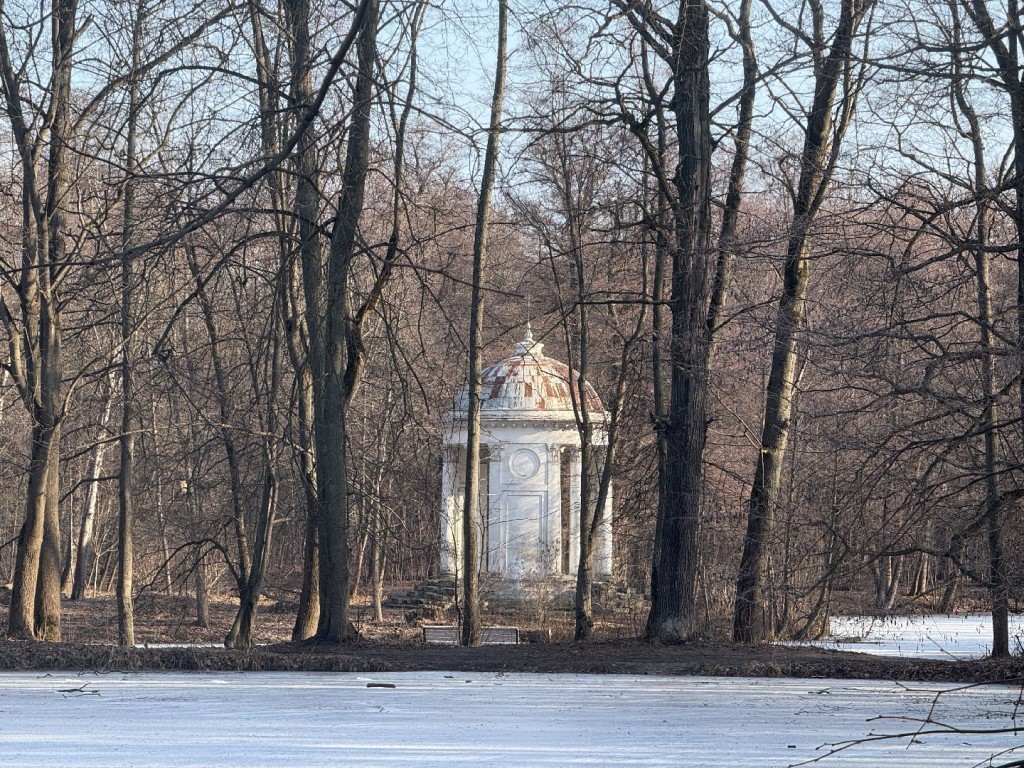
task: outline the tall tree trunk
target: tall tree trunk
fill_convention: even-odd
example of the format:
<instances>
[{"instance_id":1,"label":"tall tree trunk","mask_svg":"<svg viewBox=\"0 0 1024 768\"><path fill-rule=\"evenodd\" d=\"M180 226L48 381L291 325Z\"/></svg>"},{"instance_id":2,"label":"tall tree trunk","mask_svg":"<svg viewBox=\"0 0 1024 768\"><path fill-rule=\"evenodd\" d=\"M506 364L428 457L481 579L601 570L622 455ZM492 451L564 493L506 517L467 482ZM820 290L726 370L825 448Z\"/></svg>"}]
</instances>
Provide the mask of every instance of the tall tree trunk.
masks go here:
<instances>
[{"instance_id":1,"label":"tall tree trunk","mask_svg":"<svg viewBox=\"0 0 1024 768\"><path fill-rule=\"evenodd\" d=\"M466 481L463 502L463 607L461 638L464 646L480 645L482 634L480 614L479 583L480 554L478 550L479 523L478 510L479 480L482 347L481 337L484 320L484 298L483 285L487 270L487 248L493 191L497 168L500 137L502 130L502 112L505 87L508 0L498 0L497 58L489 124L475 224L469 350L468 393L466 423L467 442L465 472Z\"/></svg>"},{"instance_id":2,"label":"tall tree trunk","mask_svg":"<svg viewBox=\"0 0 1024 768\"><path fill-rule=\"evenodd\" d=\"M314 637L319 620L319 562L318 529L314 507L307 507L307 515L303 551L304 557L300 598L291 637L292 641L308 640Z\"/></svg>"},{"instance_id":3,"label":"tall tree trunk","mask_svg":"<svg viewBox=\"0 0 1024 768\"><path fill-rule=\"evenodd\" d=\"M66 211L70 187L69 168L73 130L71 114L71 91L72 57L76 33L77 0L58 0L52 9L53 63L51 110L53 115L48 163L46 205L47 244L48 248L46 267L42 271L44 283L40 292L42 309L40 329L40 376L42 411L39 415L45 441L49 438L52 442L44 453L48 460L44 510L43 536L35 600L35 636L41 640L60 641L61 631L59 496L60 424L62 417L61 389L63 369L58 274L66 266L69 228Z\"/></svg>"},{"instance_id":4,"label":"tall tree trunk","mask_svg":"<svg viewBox=\"0 0 1024 768\"><path fill-rule=\"evenodd\" d=\"M329 254L322 300L319 282L323 265L302 263L307 283L307 321L310 331L310 357L314 380L314 411L319 511L320 613L316 640L335 644L353 638L354 630L349 619L348 514L348 477L346 457L347 408L361 376L364 354L359 327L352 322L349 288L350 271L364 198L369 158L369 139L379 6L377 0L369 0L362 18L357 45L358 61L343 180Z\"/></svg>"},{"instance_id":5,"label":"tall tree trunk","mask_svg":"<svg viewBox=\"0 0 1024 768\"><path fill-rule=\"evenodd\" d=\"M305 520L301 593L291 640L306 640L314 636L319 618L319 560L318 551L316 477L313 441L313 385L308 363L307 328L300 306L301 280L299 261L293 252L296 229L293 218L287 212L286 177L281 171L269 175L268 185L278 230L279 268L279 305L289 359L296 378L298 393L297 449L299 453L305 503ZM261 140L265 155L272 156L281 151L280 82L263 30L262 10L255 0L248 3L259 89ZM295 208L303 223L300 227L302 240L298 248L303 263L319 263L319 247L310 238L310 226L318 215L316 183L317 160L314 130L309 126L304 133L296 155L299 170ZM285 3L286 25L293 40L291 96L294 105L308 109L314 99L309 64L308 3ZM261 517L267 509L265 494ZM311 258L305 254L311 250L316 252Z\"/></svg>"},{"instance_id":6,"label":"tall tree trunk","mask_svg":"<svg viewBox=\"0 0 1024 768\"><path fill-rule=\"evenodd\" d=\"M657 496L659 503L655 526L651 563L650 592L652 605L661 599L655 595L661 580L658 570L661 559L660 547L664 537L663 530L665 516L661 512L661 500L666 498L665 482L668 476L666 432L663 427L668 423L668 410L665 389L665 367L664 354L666 333L664 295L669 252L667 231L669 227L669 208L664 189L659 184L657 192L657 205L655 231L655 252L651 294L652 302L652 350L651 355L652 397L655 425L655 440L657 456ZM663 159L667 156L665 131L663 121L658 119L657 157Z\"/></svg>"},{"instance_id":7,"label":"tall tree trunk","mask_svg":"<svg viewBox=\"0 0 1024 768\"><path fill-rule=\"evenodd\" d=\"M121 277L121 359L120 368L122 403L120 435L120 460L118 478L119 512L118 523L118 541L119 561L117 589L118 642L123 647L135 647L133 590L134 552L133 548L135 435L137 420L134 386L135 310L135 295L136 281L132 251L134 223L136 144L140 98L137 72L140 66L143 27L145 22L145 2L140 0L136 5L132 39L132 71L128 86L129 95L125 166L127 171L124 190L123 211Z\"/></svg>"},{"instance_id":8,"label":"tall tree trunk","mask_svg":"<svg viewBox=\"0 0 1024 768\"><path fill-rule=\"evenodd\" d=\"M669 304L671 315L670 391L666 423L662 426L665 449L664 475L661 480L651 592L652 602L647 625L647 637L669 643L690 641L697 635L696 587L698 555L698 520L703 491L703 455L707 430L708 373L704 365L708 355L707 300L709 269L710 196L709 31L708 8L702 0L681 0L673 37L678 41L678 57L672 73L679 159L673 182L674 198L671 203L675 240L672 247L672 268Z\"/></svg>"},{"instance_id":9,"label":"tall tree trunk","mask_svg":"<svg viewBox=\"0 0 1024 768\"><path fill-rule=\"evenodd\" d=\"M793 403L799 372L799 342L805 319L805 305L809 274L808 256L810 231L828 188L841 140L854 112L857 81L852 72L856 66L851 48L860 22L872 0L842 0L841 13L830 51L815 67L814 96L805 130L798 185L783 272L783 290L777 312L772 359L766 390L766 403L758 457L747 510L747 527L738 575L733 627L734 641L758 643L771 639L772 623L767 620L764 586L774 518L793 413ZM819 27L814 41L816 62L823 55L827 43ZM841 85L844 89L838 117L834 120L833 109Z\"/></svg>"},{"instance_id":10,"label":"tall tree trunk","mask_svg":"<svg viewBox=\"0 0 1024 768\"><path fill-rule=\"evenodd\" d=\"M1004 549L1003 514L995 467L997 454L995 386L992 365L993 347L990 298L988 294L986 254L980 248L975 258L977 271L979 311L982 328L983 363L982 370L987 408L984 415L986 488L985 512L989 562L989 589L993 627L993 656L1009 656L1009 588ZM1018 348L1024 345L1024 83L1020 61L1020 14L1016 0L1007 2L1007 30L997 29L984 0L961 0L961 4L983 36L995 59L997 73L1009 98L1011 123L1014 139L1013 147L1015 204L1013 217L1017 238L1017 300ZM1018 396L1019 424L1024 426L1024 357L1021 357L1018 381ZM981 135L975 131L974 140L976 167ZM963 95L958 93L961 110L971 119ZM989 320L984 317L984 302L988 303ZM976 173L983 173L984 169L976 169Z\"/></svg>"},{"instance_id":11,"label":"tall tree trunk","mask_svg":"<svg viewBox=\"0 0 1024 768\"><path fill-rule=\"evenodd\" d=\"M56 641L60 640L60 584L59 481L62 359L61 350L61 327L55 277L66 256L66 216L63 208L68 190L68 158L71 135L70 100L71 54L73 45L76 3L72 0L54 5L51 23L54 37L52 95L53 124L51 128L46 204L47 253L41 275L39 330L38 400L33 402L33 421L37 425L38 455L34 444L31 470L43 473L35 485L30 478L29 503L42 518L41 524L33 520L32 532L41 530L34 595L33 634L38 639ZM32 499L32 488L43 494L43 499Z\"/></svg>"},{"instance_id":12,"label":"tall tree trunk","mask_svg":"<svg viewBox=\"0 0 1024 768\"><path fill-rule=\"evenodd\" d=\"M21 311L20 326L0 297L0 318L7 327L11 370L30 417L32 436L25 518L19 537L8 629L12 637L60 640L61 564L59 501L59 473L62 408L62 370L59 276L66 263L68 245L66 211L73 126L71 115L71 81L77 0L55 0L49 14L51 30L51 69L45 127L33 135L34 121L25 117L21 72L12 65L6 32L0 24L0 73L11 131L20 160L22 204L22 268L17 292ZM47 166L44 180L37 175L36 165L46 142Z\"/></svg>"}]
</instances>

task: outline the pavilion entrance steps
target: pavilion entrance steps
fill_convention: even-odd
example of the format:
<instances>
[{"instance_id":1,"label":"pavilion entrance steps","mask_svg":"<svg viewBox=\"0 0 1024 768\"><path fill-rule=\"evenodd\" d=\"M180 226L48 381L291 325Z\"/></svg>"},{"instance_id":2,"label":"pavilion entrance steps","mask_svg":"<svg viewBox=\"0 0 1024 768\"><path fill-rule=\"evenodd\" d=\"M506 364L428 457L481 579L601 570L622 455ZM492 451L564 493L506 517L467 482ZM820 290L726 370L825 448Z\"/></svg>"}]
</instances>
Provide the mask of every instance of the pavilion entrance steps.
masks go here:
<instances>
[{"instance_id":1,"label":"pavilion entrance steps","mask_svg":"<svg viewBox=\"0 0 1024 768\"><path fill-rule=\"evenodd\" d=\"M519 607L525 609L536 608L538 603L544 603L551 609L573 610L575 579L564 576L522 581L508 581L481 574L481 598L485 606ZM383 606L403 611L408 622L414 624L424 621L439 621L454 615L460 586L454 576L443 576L424 580L405 593L391 593ZM595 611L599 613L635 609L638 605L647 603L647 598L642 591L615 581L601 580L593 582L592 590Z\"/></svg>"}]
</instances>

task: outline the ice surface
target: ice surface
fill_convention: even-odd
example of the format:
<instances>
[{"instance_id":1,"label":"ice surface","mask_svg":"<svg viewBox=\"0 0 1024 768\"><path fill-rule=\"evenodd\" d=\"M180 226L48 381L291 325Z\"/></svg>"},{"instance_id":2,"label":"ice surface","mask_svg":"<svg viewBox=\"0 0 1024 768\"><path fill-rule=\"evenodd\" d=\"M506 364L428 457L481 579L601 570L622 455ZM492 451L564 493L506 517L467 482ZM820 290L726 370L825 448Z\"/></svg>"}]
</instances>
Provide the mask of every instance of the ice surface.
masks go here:
<instances>
[{"instance_id":1,"label":"ice surface","mask_svg":"<svg viewBox=\"0 0 1024 768\"><path fill-rule=\"evenodd\" d=\"M920 658L945 659L976 659L988 655L991 650L992 625L990 616L981 615L948 616L944 615L926 615L920 616L864 617L858 616L832 617L830 621L830 638L804 644L879 655ZM1010 615L1010 650L1019 653L1024 633L1024 615Z\"/></svg>"},{"instance_id":2,"label":"ice surface","mask_svg":"<svg viewBox=\"0 0 1024 768\"><path fill-rule=\"evenodd\" d=\"M915 722L870 719L880 716L924 717L941 687L862 681L451 673L424 672L365 675L348 673L282 673L0 674L0 766L136 766L502 766L670 766L717 767L789 766L822 754L821 745L876 733L914 730ZM865 744L826 759L825 766L975 766L992 753L1024 741L1022 736L924 735L908 746L908 740ZM935 716L942 721L975 727L1005 727L1011 723L1021 691L1010 687L989 686L950 691L940 696ZM369 682L394 684L395 688L367 688Z\"/></svg>"}]
</instances>

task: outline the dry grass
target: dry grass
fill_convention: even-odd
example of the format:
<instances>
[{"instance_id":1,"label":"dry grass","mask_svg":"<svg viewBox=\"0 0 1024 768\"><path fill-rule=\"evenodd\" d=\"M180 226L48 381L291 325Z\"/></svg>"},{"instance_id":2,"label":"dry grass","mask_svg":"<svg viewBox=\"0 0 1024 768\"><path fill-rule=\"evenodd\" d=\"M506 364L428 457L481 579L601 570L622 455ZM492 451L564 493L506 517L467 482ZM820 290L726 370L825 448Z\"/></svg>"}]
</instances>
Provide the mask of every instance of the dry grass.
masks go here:
<instances>
[{"instance_id":1,"label":"dry grass","mask_svg":"<svg viewBox=\"0 0 1024 768\"><path fill-rule=\"evenodd\" d=\"M220 645L230 629L237 607L237 600L227 596L211 596L209 603L210 626L202 627L196 623L197 610L193 596L161 594L148 592L137 598L135 605L135 634L138 645L173 644ZM62 607L62 640L67 643L112 645L116 643L117 633L116 599L112 594L95 594L81 600L64 600ZM383 622L374 622L369 597L358 596L353 600L351 618L364 642L387 645L406 645L420 642L422 623L456 623L458 618L454 610L432 616L427 620L407 616L403 610L385 608ZM549 635L552 642L569 642L573 633L573 615L539 603L533 606L484 610L484 622L491 625L516 626L527 633ZM280 599L262 599L257 617L256 641L261 644L289 643L298 604L287 596ZM627 611L597 617L595 632L596 638L613 639L636 637L642 630L642 611ZM0 627L6 627L10 592L0 586ZM398 585L394 591L403 591L407 585Z\"/></svg>"},{"instance_id":2,"label":"dry grass","mask_svg":"<svg viewBox=\"0 0 1024 768\"><path fill-rule=\"evenodd\" d=\"M486 613L485 623L519 626L523 631L550 630L550 642L471 648L425 646L419 628L398 611L386 610L384 622L375 623L366 600L355 601L353 615L361 640L340 646L288 643L296 607L288 600L266 600L259 613L257 639L264 644L245 652L218 647L231 626L235 610L233 600L213 599L210 605L211 627L196 627L194 601L185 597L149 594L138 600L136 630L139 644L176 643L177 647L116 648L116 605L112 596L100 595L81 601L66 601L63 619L64 643L0 641L0 669L185 670L391 671L442 670L745 676L782 676L971 682L1015 682L1024 680L1024 660L1018 657L1001 661L952 662L894 659L811 648L736 645L716 640L663 647L635 639L640 630L638 610L600 617L594 642L571 643L572 615L543 605ZM0 626L6 626L9 592L0 588Z\"/></svg>"}]
</instances>

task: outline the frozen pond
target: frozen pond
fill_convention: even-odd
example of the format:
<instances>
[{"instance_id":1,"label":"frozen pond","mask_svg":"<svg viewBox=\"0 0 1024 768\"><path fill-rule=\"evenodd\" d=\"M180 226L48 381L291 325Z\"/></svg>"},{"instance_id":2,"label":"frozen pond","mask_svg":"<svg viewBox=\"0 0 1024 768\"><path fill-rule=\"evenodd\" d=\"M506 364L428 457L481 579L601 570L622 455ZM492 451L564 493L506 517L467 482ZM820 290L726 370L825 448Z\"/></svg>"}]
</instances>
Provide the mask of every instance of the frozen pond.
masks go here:
<instances>
[{"instance_id":1,"label":"frozen pond","mask_svg":"<svg viewBox=\"0 0 1024 768\"><path fill-rule=\"evenodd\" d=\"M919 724L904 720L870 720L879 716L924 717L941 687L857 681L453 673L351 674L347 673L141 674L0 673L0 766L299 766L669 766L714 767L788 766L822 755L822 744L863 737L871 733L913 731ZM825 766L976 766L991 754L1024 741L1021 735L921 735L909 746L907 740L863 744L824 760ZM967 727L1009 727L1021 692L1014 688L991 686L952 690L939 697L934 718Z\"/></svg>"},{"instance_id":2,"label":"frozen pond","mask_svg":"<svg viewBox=\"0 0 1024 768\"><path fill-rule=\"evenodd\" d=\"M868 617L852 616L830 618L830 638L803 644L880 655L920 658L965 660L981 658L991 653L992 617L984 615L949 616L943 615ZM1024 637L1024 616L1011 614L1009 627L1011 652L1019 654Z\"/></svg>"}]
</instances>

